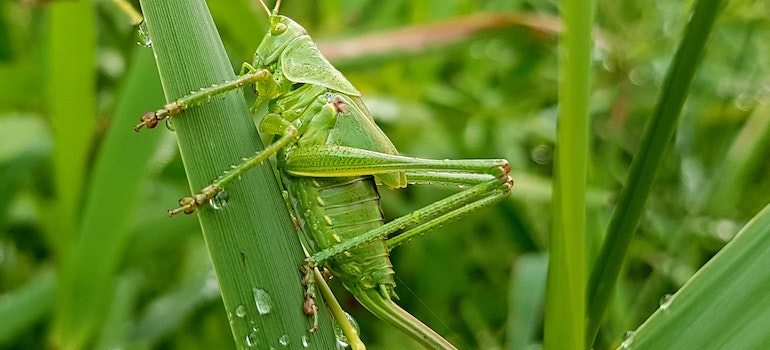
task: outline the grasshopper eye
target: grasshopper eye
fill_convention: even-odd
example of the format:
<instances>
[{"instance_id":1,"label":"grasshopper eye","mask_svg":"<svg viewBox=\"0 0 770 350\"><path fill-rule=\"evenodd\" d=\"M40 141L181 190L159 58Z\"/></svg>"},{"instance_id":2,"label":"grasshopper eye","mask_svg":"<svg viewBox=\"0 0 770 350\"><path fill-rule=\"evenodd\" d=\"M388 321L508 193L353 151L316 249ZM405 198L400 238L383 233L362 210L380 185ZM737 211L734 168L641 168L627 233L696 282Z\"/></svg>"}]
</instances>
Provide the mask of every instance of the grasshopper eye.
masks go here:
<instances>
[{"instance_id":1,"label":"grasshopper eye","mask_svg":"<svg viewBox=\"0 0 770 350\"><path fill-rule=\"evenodd\" d=\"M281 34L287 30L287 25L283 23L278 23L272 28L271 33L273 35L277 35Z\"/></svg>"}]
</instances>

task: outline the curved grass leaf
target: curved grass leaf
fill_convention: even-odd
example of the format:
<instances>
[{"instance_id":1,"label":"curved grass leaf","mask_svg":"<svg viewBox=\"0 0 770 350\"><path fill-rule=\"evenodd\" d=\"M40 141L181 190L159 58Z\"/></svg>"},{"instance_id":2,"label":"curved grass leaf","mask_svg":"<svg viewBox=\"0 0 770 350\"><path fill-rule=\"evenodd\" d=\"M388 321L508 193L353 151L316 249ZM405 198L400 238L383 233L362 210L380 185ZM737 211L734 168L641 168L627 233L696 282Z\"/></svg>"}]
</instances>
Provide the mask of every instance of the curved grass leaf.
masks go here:
<instances>
[{"instance_id":1,"label":"curved grass leaf","mask_svg":"<svg viewBox=\"0 0 770 350\"><path fill-rule=\"evenodd\" d=\"M684 35L668 72L653 115L647 126L638 152L634 157L627 179L610 222L606 238L591 274L588 286L587 333L587 342L589 347L595 337L607 306L612 295L632 237L643 213L646 201L665 153L678 123L679 117L697 68L702 58L708 36L721 7L721 0L700 0L695 3L692 17L685 29Z\"/></svg>"},{"instance_id":2,"label":"curved grass leaf","mask_svg":"<svg viewBox=\"0 0 770 350\"><path fill-rule=\"evenodd\" d=\"M675 294L662 302L661 307L620 347L631 349L757 349L770 347L770 333L767 328L770 323L770 295L767 291L770 281L770 255L767 250L770 245L770 204L744 226L739 234L702 268Z\"/></svg>"}]
</instances>

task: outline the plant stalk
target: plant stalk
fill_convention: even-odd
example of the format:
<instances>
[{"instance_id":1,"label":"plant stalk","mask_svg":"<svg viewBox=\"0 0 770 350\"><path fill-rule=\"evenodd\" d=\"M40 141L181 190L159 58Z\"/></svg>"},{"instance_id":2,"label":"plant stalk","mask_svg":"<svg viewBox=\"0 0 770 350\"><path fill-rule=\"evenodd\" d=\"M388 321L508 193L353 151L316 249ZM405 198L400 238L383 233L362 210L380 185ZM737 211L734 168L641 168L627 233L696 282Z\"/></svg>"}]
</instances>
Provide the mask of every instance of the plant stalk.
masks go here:
<instances>
[{"instance_id":1,"label":"plant stalk","mask_svg":"<svg viewBox=\"0 0 770 350\"><path fill-rule=\"evenodd\" d=\"M328 312L319 312L320 326L316 334L306 332L312 327L312 320L303 313L303 290L299 268L304 257L285 203L270 164L263 163L226 188L226 200L216 209L208 204L198 208L197 214L218 280L223 300L237 348L296 348L307 344L311 348L333 348L337 345ZM199 88L234 80L235 76L204 0L178 0L160 1L142 0L141 4L167 100L171 101ZM181 154L193 194L208 184L231 166L263 148L242 93L239 89L223 95L174 117L172 122L177 135Z\"/></svg>"}]
</instances>

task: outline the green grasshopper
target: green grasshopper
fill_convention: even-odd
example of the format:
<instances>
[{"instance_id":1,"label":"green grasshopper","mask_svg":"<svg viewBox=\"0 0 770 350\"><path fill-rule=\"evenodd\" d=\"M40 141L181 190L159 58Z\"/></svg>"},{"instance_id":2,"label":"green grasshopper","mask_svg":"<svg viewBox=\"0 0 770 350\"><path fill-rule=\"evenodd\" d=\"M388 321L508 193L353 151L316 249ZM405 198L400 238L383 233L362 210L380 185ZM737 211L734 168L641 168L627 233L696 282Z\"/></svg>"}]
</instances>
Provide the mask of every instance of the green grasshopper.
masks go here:
<instances>
[{"instance_id":1,"label":"green grasshopper","mask_svg":"<svg viewBox=\"0 0 770 350\"><path fill-rule=\"evenodd\" d=\"M326 268L371 312L412 337L427 348L454 349L453 345L393 302L396 297L393 267L389 259L389 250L416 236L506 198L513 184L508 163L505 159L435 160L401 156L388 138L375 123L361 97L361 93L323 56L303 27L287 17L278 14L279 0L272 11L260 0L270 19L270 29L257 49L252 64L244 63L238 79L195 92L169 103L157 111L145 113L136 129L153 128L162 120L180 114L186 109L203 103L212 97L252 84L258 96L252 111L266 103L268 112L259 123L259 131L274 135L273 141L264 149L228 171L198 193L180 200L180 207L170 211L171 216L183 212L189 215L208 202L246 171L274 155L281 182L287 194L287 203L310 253L306 261L312 272L318 266ZM395 188L428 183L459 185L464 190L385 224L376 185ZM311 292L304 310L310 314L314 312ZM323 282L319 274L306 279Z\"/></svg>"}]
</instances>

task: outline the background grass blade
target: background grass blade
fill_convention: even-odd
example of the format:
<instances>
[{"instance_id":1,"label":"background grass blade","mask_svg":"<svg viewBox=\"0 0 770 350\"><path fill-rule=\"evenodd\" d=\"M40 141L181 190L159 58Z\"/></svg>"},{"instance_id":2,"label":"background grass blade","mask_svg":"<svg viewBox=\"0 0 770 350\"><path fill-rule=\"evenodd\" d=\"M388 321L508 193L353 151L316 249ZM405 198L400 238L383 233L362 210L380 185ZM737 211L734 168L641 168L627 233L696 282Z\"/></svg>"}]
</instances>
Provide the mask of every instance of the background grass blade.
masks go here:
<instances>
[{"instance_id":1,"label":"background grass blade","mask_svg":"<svg viewBox=\"0 0 770 350\"><path fill-rule=\"evenodd\" d=\"M150 51L136 47L132 68L129 72L116 111L116 117L105 136L88 184L78 239L63 263L59 288L57 310L57 342L64 348L79 349L89 343L98 325L103 321L111 301L118 265L121 261L130 237L131 227L141 204L144 192L139 190L145 188L154 153L162 138L162 134L137 136L131 130L139 114L162 103L160 84Z\"/></svg>"},{"instance_id":2,"label":"background grass blade","mask_svg":"<svg viewBox=\"0 0 770 350\"><path fill-rule=\"evenodd\" d=\"M718 180L707 201L710 212L715 214L729 212L736 207L751 175L763 165L762 161L768 158L768 145L770 145L770 111L770 105L764 104L757 107L751 114L740 132L736 137L715 177Z\"/></svg>"},{"instance_id":3,"label":"background grass blade","mask_svg":"<svg viewBox=\"0 0 770 350\"><path fill-rule=\"evenodd\" d=\"M304 343L312 321L302 313L303 291L298 268L304 258L284 201L270 165L265 163L249 172L227 188L228 201L220 211L208 206L200 207L197 213L220 286L225 308L228 313L236 347L280 347L279 340L287 336L292 347ZM167 100L173 100L193 90L234 79L234 74L215 26L204 1L141 1ZM190 110L173 121L178 138L180 149L192 192L196 192L221 174L223 170L261 149L260 140L241 91L235 91ZM318 333L309 338L309 346L333 348L336 344L328 313L318 312L322 322ZM263 302L269 297L270 311L259 310L257 304Z\"/></svg>"},{"instance_id":4,"label":"background grass blade","mask_svg":"<svg viewBox=\"0 0 770 350\"><path fill-rule=\"evenodd\" d=\"M770 283L770 255L766 252L770 244L770 206L767 206L748 223L737 236L692 277L676 294L662 301L659 309L629 338L623 344L623 349L761 349L770 345L770 334L767 330L770 323L770 296L767 292L767 287Z\"/></svg>"},{"instance_id":5,"label":"background grass blade","mask_svg":"<svg viewBox=\"0 0 770 350\"><path fill-rule=\"evenodd\" d=\"M50 58L48 91L51 125L56 146L53 153L53 165L55 176L56 204L54 208L48 208L49 215L55 216L57 224L50 232L50 240L62 251L68 248L68 244L77 238L77 230L89 157L91 150L96 123L95 95L95 83L96 27L94 5L92 1L55 3L51 5L49 31Z\"/></svg>"},{"instance_id":6,"label":"background grass blade","mask_svg":"<svg viewBox=\"0 0 770 350\"><path fill-rule=\"evenodd\" d=\"M77 343L92 348L233 348L235 343L197 215L169 219L164 211L191 191L174 133L162 129L138 134L130 130L140 113L160 107L164 101L151 48L137 48L136 27L113 1L0 1L0 95L0 301L0 347L14 349L60 348ZM390 252L398 279L399 305L463 347L541 346L543 339L543 304L535 289L545 283L545 265L528 266L526 254L546 254L554 224L552 200L559 100L559 52L562 3L537 1L407 0L314 1L282 0L281 13L301 23L336 67L361 91L373 117L403 155L438 158L508 158L516 184L508 200ZM708 40L708 51L691 85L667 154L662 157L651 189L593 346L596 350L618 347L627 331L636 329L659 308L661 297L676 292L752 218L770 203L768 94L770 38L766 0L743 0L724 6ZM623 187L631 187L628 168L640 149L645 127L657 110L668 71L696 2L597 0L591 72L589 148L586 231L587 266L593 267ZM255 0L208 1L208 5L231 61L217 66L233 72L252 56L267 27L267 16ZM339 301L361 326L361 336L372 350L411 348L413 341L374 317L332 280ZM383 212L391 219L456 192L455 187L415 186L400 190L381 189ZM208 159L215 162L193 187L206 183L241 156L222 151ZM227 235L238 247L264 243L239 229ZM230 199L249 206L271 195L238 193ZM199 59L190 58L177 66L182 75L197 75ZM201 148L223 140L213 135L189 142ZM244 275L273 270L255 264L243 269ZM180 93L219 81L202 81L184 86ZM269 237L282 239L295 234L278 228ZM725 272L723 288L731 288L733 270ZM531 273L517 272L516 282L509 283L514 266ZM266 222L247 218L244 225L259 226ZM72 331L59 336L62 319ZM692 310L713 307L711 298ZM15 302L24 295L41 303ZM525 322L511 316L515 312L529 315ZM219 120L214 112L196 120ZM298 279L293 266L282 272ZM250 133L254 126L246 120L242 127ZM302 292L292 281L290 294ZM256 96L244 88L247 102ZM79 255L92 265L76 263ZM721 334L705 335L721 342Z\"/></svg>"},{"instance_id":7,"label":"background grass blade","mask_svg":"<svg viewBox=\"0 0 770 350\"><path fill-rule=\"evenodd\" d=\"M27 327L33 324L44 315L48 313L55 303L53 303L56 287L56 275L50 271L39 274L25 286L14 291L0 296L0 319L14 321L0 322L0 346L4 346L10 340Z\"/></svg>"},{"instance_id":8,"label":"background grass blade","mask_svg":"<svg viewBox=\"0 0 770 350\"><path fill-rule=\"evenodd\" d=\"M721 0L698 0L695 4L691 20L688 24L667 75L654 113L647 126L638 151L631 165L627 179L610 222L605 240L599 256L595 261L588 287L588 302L586 334L589 348L595 337L608 303L611 298L632 237L637 227L662 159L669 145L695 73L703 55L705 44L717 15L721 7Z\"/></svg>"},{"instance_id":9,"label":"background grass blade","mask_svg":"<svg viewBox=\"0 0 770 350\"><path fill-rule=\"evenodd\" d=\"M548 255L544 253L522 255L518 260L511 276L509 303L509 314L507 338L507 348L513 350L522 350L527 349L538 343L537 338L537 333L542 320L542 307L545 296L545 289L548 259Z\"/></svg>"},{"instance_id":10,"label":"background grass blade","mask_svg":"<svg viewBox=\"0 0 770 350\"><path fill-rule=\"evenodd\" d=\"M559 45L559 111L555 158L555 173L552 202L552 228L547 280L544 334L545 349L579 349L584 345L586 264L586 186L588 156L590 73L593 42L591 35L593 20L594 2L590 0L563 1L561 10L564 28Z\"/></svg>"}]
</instances>

